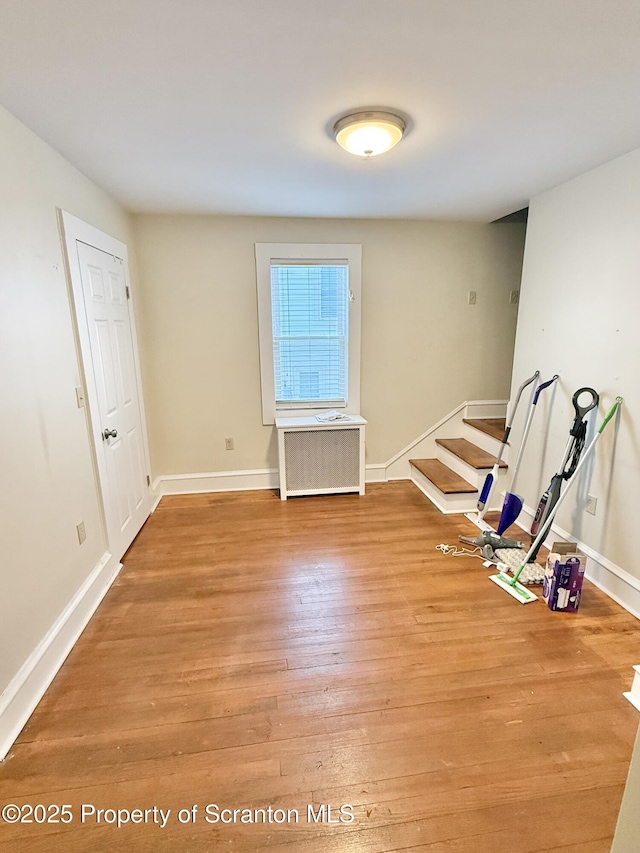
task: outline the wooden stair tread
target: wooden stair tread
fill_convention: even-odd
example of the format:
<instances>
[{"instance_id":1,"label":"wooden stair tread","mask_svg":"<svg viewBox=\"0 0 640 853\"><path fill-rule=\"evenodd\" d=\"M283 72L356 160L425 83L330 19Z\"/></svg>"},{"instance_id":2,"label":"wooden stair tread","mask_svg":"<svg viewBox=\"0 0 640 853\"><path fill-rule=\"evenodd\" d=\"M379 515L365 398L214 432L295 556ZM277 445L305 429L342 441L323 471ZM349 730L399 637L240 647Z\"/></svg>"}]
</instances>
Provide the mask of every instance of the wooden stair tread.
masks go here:
<instances>
[{"instance_id":1,"label":"wooden stair tread","mask_svg":"<svg viewBox=\"0 0 640 853\"><path fill-rule=\"evenodd\" d=\"M471 484L458 475L438 459L417 459L408 461L443 493L448 494L477 493L477 489Z\"/></svg>"},{"instance_id":2,"label":"wooden stair tread","mask_svg":"<svg viewBox=\"0 0 640 853\"><path fill-rule=\"evenodd\" d=\"M436 439L436 444L440 445L461 459L473 468L477 469L488 469L492 468L495 462L495 456L485 451L463 438L454 438L452 439ZM502 459L499 464L500 469L506 469L507 465Z\"/></svg>"},{"instance_id":3,"label":"wooden stair tread","mask_svg":"<svg viewBox=\"0 0 640 853\"><path fill-rule=\"evenodd\" d=\"M505 418L493 418L471 419L464 418L463 422L500 441L502 440L506 426L506 422Z\"/></svg>"}]
</instances>

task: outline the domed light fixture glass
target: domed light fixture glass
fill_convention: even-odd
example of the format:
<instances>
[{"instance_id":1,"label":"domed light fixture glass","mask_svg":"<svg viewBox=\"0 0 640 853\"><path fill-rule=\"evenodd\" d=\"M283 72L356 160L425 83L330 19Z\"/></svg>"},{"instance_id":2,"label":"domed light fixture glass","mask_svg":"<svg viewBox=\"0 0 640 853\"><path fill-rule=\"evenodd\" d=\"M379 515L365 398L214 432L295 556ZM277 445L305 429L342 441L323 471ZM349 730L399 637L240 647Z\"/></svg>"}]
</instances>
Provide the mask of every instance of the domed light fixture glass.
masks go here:
<instances>
[{"instance_id":1,"label":"domed light fixture glass","mask_svg":"<svg viewBox=\"0 0 640 853\"><path fill-rule=\"evenodd\" d=\"M344 116L336 122L333 128L334 137L340 146L350 153L361 157L367 158L381 154L393 148L402 138L406 128L406 121L396 114L384 111L361 111Z\"/></svg>"}]
</instances>

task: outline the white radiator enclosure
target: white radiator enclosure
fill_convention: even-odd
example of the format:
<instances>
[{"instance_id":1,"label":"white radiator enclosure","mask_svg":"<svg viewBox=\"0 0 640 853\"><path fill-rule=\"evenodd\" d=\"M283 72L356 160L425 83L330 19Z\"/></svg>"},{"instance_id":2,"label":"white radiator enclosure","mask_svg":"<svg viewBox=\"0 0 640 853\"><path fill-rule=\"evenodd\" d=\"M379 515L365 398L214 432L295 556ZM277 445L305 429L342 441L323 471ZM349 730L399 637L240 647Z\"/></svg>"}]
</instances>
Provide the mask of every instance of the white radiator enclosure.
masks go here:
<instances>
[{"instance_id":1,"label":"white radiator enclosure","mask_svg":"<svg viewBox=\"0 0 640 853\"><path fill-rule=\"evenodd\" d=\"M283 501L292 496L355 492L365 494L365 432L366 420L360 416L350 415L349 420L321 423L313 417L275 418L278 437L280 495Z\"/></svg>"}]
</instances>

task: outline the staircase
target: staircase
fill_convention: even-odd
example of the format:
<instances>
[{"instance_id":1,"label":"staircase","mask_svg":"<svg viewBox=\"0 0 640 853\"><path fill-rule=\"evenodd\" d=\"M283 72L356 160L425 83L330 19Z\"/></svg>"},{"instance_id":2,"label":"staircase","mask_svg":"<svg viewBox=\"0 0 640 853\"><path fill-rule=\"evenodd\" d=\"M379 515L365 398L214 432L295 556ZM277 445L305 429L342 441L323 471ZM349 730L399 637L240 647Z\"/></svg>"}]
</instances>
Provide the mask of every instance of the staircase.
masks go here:
<instances>
[{"instance_id":1,"label":"staircase","mask_svg":"<svg viewBox=\"0 0 640 853\"><path fill-rule=\"evenodd\" d=\"M481 418L473 419L463 418L463 437L453 438L439 438L435 440L437 458L425 459L410 459L411 481L445 514L470 512L476 509L479 494L487 474L493 466L505 428L505 418ZM502 460L497 483L494 487L490 509L498 509L501 503L501 493L505 487L506 461Z\"/></svg>"}]
</instances>

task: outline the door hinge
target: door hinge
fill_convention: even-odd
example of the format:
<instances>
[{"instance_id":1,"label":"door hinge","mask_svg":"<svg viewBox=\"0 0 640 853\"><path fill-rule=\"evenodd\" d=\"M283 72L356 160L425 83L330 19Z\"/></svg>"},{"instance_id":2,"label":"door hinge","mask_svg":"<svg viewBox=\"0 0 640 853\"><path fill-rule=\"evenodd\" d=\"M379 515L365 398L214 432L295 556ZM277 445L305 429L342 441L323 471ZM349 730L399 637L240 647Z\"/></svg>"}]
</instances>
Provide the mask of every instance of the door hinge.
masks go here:
<instances>
[{"instance_id":1,"label":"door hinge","mask_svg":"<svg viewBox=\"0 0 640 853\"><path fill-rule=\"evenodd\" d=\"M150 486L151 484L151 480L149 475L147 475L146 478L147 485Z\"/></svg>"},{"instance_id":2,"label":"door hinge","mask_svg":"<svg viewBox=\"0 0 640 853\"><path fill-rule=\"evenodd\" d=\"M130 289L128 285L126 287L125 285L126 294L126 298L128 299L132 298L130 296Z\"/></svg>"}]
</instances>

